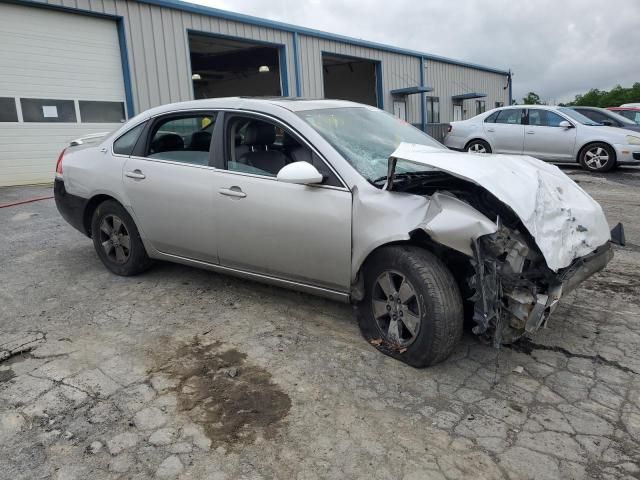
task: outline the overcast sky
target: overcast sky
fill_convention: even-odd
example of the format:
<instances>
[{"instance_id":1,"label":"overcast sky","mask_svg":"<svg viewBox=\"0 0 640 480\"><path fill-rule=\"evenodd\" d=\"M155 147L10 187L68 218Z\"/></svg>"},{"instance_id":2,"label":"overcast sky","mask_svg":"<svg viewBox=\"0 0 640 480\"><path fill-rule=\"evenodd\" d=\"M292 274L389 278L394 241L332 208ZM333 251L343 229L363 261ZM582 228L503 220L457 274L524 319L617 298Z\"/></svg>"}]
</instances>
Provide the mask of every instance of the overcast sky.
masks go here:
<instances>
[{"instance_id":1,"label":"overcast sky","mask_svg":"<svg viewBox=\"0 0 640 480\"><path fill-rule=\"evenodd\" d=\"M609 89L618 84L627 86L640 81L640 0L371 0L367 1L341 0L191 0L196 3L373 41L426 52L503 69L511 69L514 73L514 96L518 102L528 91L534 91L550 102L566 101L591 88Z\"/></svg>"}]
</instances>

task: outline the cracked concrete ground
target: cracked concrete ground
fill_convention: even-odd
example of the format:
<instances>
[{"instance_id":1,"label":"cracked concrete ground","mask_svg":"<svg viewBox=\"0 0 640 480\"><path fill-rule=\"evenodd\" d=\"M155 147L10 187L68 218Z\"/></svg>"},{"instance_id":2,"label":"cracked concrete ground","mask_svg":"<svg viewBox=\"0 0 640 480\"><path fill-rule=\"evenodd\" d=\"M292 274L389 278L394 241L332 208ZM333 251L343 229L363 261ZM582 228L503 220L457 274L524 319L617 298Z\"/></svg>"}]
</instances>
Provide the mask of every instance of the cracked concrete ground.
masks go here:
<instances>
[{"instance_id":1,"label":"cracked concrete ground","mask_svg":"<svg viewBox=\"0 0 640 480\"><path fill-rule=\"evenodd\" d=\"M481 343L467 330L460 346L448 361L431 369L415 370L378 353L361 338L349 306L177 265L159 264L143 276L128 278L113 276L100 264L89 241L59 218L52 199L0 210L0 479L109 479L124 478L263 479L366 478L384 479L535 478L640 479L640 170L625 167L610 175L590 175L568 168L567 172L602 203L611 223L625 222L629 246L618 249L611 265L564 300L548 328L518 347L497 351ZM0 204L50 192L46 187L0 189Z\"/></svg>"}]
</instances>

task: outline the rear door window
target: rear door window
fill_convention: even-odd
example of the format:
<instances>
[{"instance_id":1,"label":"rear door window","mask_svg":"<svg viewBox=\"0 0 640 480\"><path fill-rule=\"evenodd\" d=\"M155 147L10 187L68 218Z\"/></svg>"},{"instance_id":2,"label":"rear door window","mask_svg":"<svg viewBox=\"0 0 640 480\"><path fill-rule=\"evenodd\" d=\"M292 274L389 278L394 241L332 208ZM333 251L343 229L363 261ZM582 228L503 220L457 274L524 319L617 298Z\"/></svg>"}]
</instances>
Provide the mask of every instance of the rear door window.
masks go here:
<instances>
[{"instance_id":1,"label":"rear door window","mask_svg":"<svg viewBox=\"0 0 640 480\"><path fill-rule=\"evenodd\" d=\"M495 123L510 124L522 124L523 109L506 109L500 111L495 120Z\"/></svg>"},{"instance_id":2,"label":"rear door window","mask_svg":"<svg viewBox=\"0 0 640 480\"><path fill-rule=\"evenodd\" d=\"M488 116L484 121L486 123L495 123L497 117L500 113L500 111L496 111Z\"/></svg>"},{"instance_id":3,"label":"rear door window","mask_svg":"<svg viewBox=\"0 0 640 480\"><path fill-rule=\"evenodd\" d=\"M165 117L156 122L152 129L145 156L152 159L165 160L196 165L209 165L209 152L212 140L212 135L216 117L215 114L205 113Z\"/></svg>"}]
</instances>

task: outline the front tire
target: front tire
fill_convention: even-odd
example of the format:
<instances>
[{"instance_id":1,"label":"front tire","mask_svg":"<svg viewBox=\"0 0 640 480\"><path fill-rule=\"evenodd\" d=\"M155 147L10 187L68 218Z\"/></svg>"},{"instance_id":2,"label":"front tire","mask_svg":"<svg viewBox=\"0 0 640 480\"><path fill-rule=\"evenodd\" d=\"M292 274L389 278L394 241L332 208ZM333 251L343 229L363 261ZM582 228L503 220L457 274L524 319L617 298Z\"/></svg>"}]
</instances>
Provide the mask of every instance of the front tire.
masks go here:
<instances>
[{"instance_id":1,"label":"front tire","mask_svg":"<svg viewBox=\"0 0 640 480\"><path fill-rule=\"evenodd\" d=\"M111 200L107 200L99 205L93 213L91 225L92 238L96 252L103 263L110 271L118 275L125 276L136 275L145 271L153 264L147 254L134 221L125 209L118 202Z\"/></svg>"},{"instance_id":2,"label":"front tire","mask_svg":"<svg viewBox=\"0 0 640 480\"><path fill-rule=\"evenodd\" d=\"M587 170L593 172L607 172L613 169L616 165L616 157L615 152L612 147L604 143L593 143L583 148L580 153L579 160L582 167Z\"/></svg>"},{"instance_id":3,"label":"front tire","mask_svg":"<svg viewBox=\"0 0 640 480\"><path fill-rule=\"evenodd\" d=\"M383 353L415 367L424 367L436 364L446 359L451 353L461 337L463 326L463 303L457 284L452 274L440 260L427 250L413 245L384 247L375 252L363 268L363 272L366 292L363 300L356 308L360 328L364 338Z\"/></svg>"},{"instance_id":4,"label":"front tire","mask_svg":"<svg viewBox=\"0 0 640 480\"><path fill-rule=\"evenodd\" d=\"M490 145L484 140L477 139L469 142L465 148L466 152L473 153L483 154L492 153Z\"/></svg>"}]
</instances>

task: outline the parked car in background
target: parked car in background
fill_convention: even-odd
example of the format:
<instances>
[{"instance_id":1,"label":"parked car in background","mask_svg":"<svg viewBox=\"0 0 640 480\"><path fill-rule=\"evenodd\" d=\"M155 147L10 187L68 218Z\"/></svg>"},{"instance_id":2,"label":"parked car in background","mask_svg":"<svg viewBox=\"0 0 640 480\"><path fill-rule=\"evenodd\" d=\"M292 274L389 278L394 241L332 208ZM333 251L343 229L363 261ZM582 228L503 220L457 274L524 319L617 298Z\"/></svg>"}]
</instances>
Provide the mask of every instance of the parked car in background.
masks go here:
<instances>
[{"instance_id":1,"label":"parked car in background","mask_svg":"<svg viewBox=\"0 0 640 480\"><path fill-rule=\"evenodd\" d=\"M537 105L533 106L511 106L494 109L463 121L451 122L443 143L451 149L466 151L473 153L495 153L529 155L541 160L562 163L573 163L578 162L587 170L594 172L605 172L621 164L633 164L640 165L640 134L619 128L602 126L570 108L552 106Z\"/></svg>"},{"instance_id":2,"label":"parked car in background","mask_svg":"<svg viewBox=\"0 0 640 480\"><path fill-rule=\"evenodd\" d=\"M640 132L640 125L629 119L615 112L603 108L576 106L574 107L567 107L574 110L595 122L605 126L624 128L632 131Z\"/></svg>"},{"instance_id":3,"label":"parked car in background","mask_svg":"<svg viewBox=\"0 0 640 480\"><path fill-rule=\"evenodd\" d=\"M58 159L54 191L58 211L72 225L93 240L95 251L107 269L119 275L136 275L150 267L153 259L176 262L282 286L353 303L363 336L381 351L416 367L443 361L454 349L463 330L463 299L472 299L477 332L499 345L544 327L560 298L612 259L608 224L600 206L560 170L529 157L506 156L497 161L490 155L475 157L451 151L421 131L377 108L345 101L231 98L201 100L164 106L140 114L103 139L73 142Z\"/></svg>"},{"instance_id":4,"label":"parked car in background","mask_svg":"<svg viewBox=\"0 0 640 480\"><path fill-rule=\"evenodd\" d=\"M607 109L627 118L636 123L640 125L640 107L627 107L621 106L623 107L611 107L607 108Z\"/></svg>"},{"instance_id":5,"label":"parked car in background","mask_svg":"<svg viewBox=\"0 0 640 480\"><path fill-rule=\"evenodd\" d=\"M628 103L620 105L620 107L627 107L640 108L640 103L636 103L638 102L634 103Z\"/></svg>"}]
</instances>

